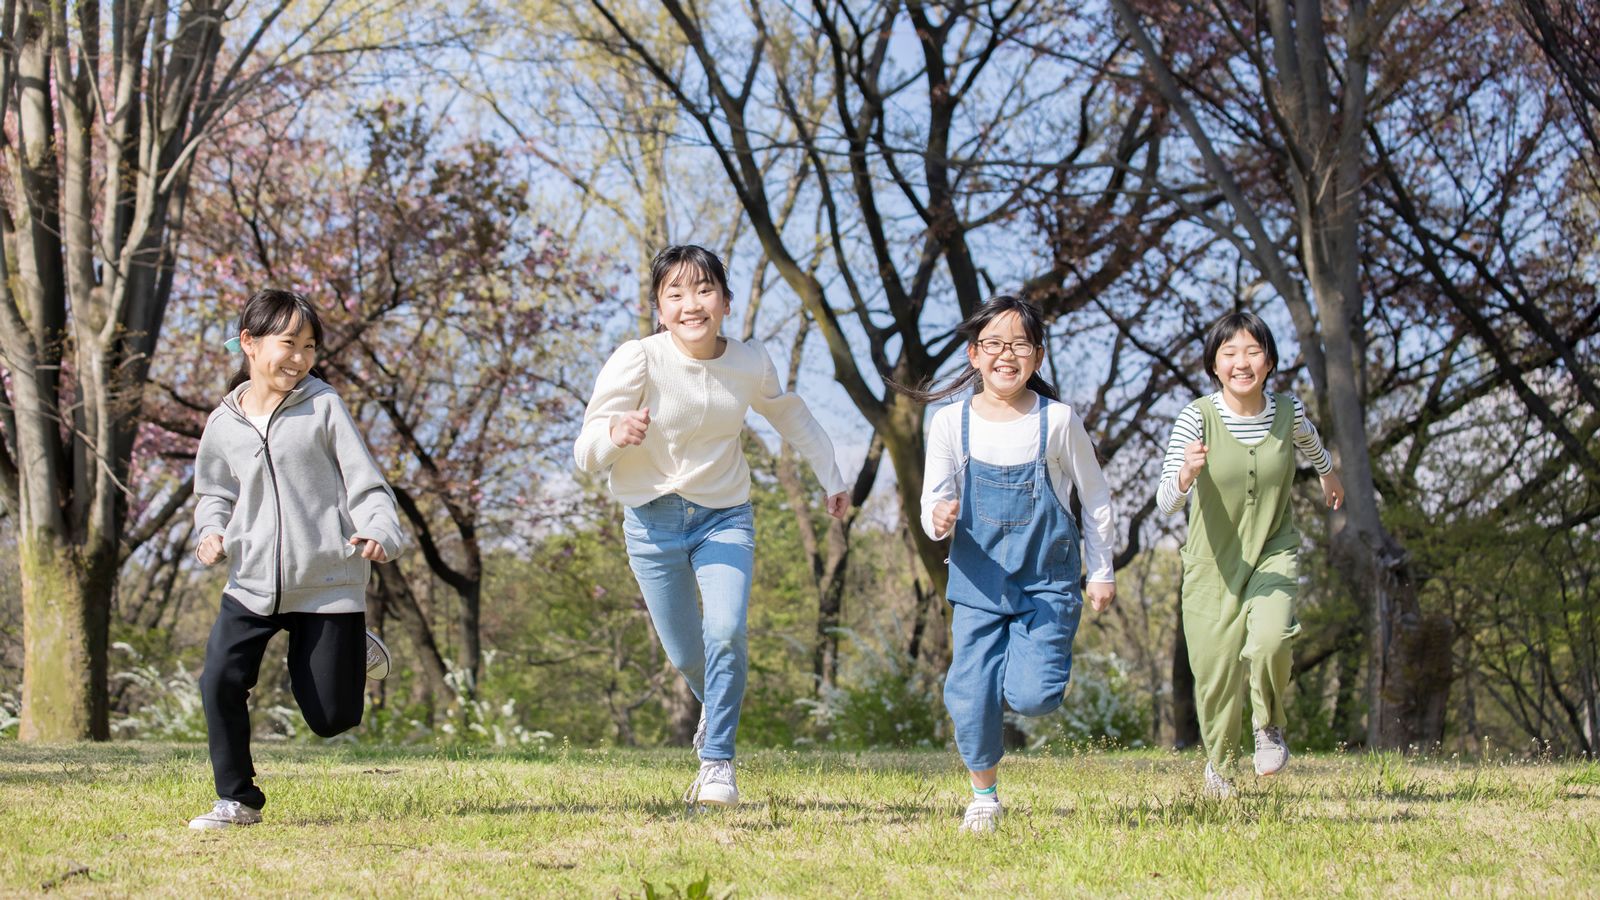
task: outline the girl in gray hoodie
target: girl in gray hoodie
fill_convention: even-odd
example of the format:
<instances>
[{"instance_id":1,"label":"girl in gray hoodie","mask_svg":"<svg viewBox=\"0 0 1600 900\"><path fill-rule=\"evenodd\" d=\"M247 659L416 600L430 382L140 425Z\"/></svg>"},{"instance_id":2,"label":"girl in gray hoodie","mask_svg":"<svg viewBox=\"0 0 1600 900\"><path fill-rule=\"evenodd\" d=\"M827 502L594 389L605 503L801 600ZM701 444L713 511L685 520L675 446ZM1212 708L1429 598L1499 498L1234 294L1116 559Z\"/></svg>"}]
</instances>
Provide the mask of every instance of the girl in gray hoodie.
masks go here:
<instances>
[{"instance_id":1,"label":"girl in gray hoodie","mask_svg":"<svg viewBox=\"0 0 1600 900\"><path fill-rule=\"evenodd\" d=\"M365 671L380 677L387 671L387 651L364 627L365 592L372 562L389 562L400 552L400 531L394 497L343 402L312 368L324 334L315 308L299 293L268 289L252 295L240 316L239 335L227 345L246 357L226 396L206 423L195 465L197 556L207 567L227 559L230 573L207 648L201 685L217 799L213 809L189 822L191 828L208 829L257 823L266 798L254 781L247 697L256 682L268 641L280 630L289 633L288 662L293 693L311 730L327 738L356 726L362 717Z\"/></svg>"}]
</instances>

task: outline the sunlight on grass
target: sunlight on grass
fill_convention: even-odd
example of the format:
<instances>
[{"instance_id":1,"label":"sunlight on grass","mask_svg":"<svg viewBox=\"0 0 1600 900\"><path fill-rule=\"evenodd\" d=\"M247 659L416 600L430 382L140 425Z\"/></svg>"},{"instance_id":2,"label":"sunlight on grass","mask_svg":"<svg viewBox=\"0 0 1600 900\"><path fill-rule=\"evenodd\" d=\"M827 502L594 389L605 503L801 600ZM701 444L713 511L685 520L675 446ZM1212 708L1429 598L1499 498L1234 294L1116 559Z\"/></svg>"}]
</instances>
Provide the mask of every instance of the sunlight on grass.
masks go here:
<instances>
[{"instance_id":1,"label":"sunlight on grass","mask_svg":"<svg viewBox=\"0 0 1600 900\"><path fill-rule=\"evenodd\" d=\"M1200 758L1159 752L1072 752L1011 758L1001 772L1005 817L1000 833L976 839L956 831L966 796L953 754L760 751L739 760L742 807L694 814L677 801L694 768L686 751L552 750L526 753L263 746L257 763L269 800L262 826L219 833L189 832L184 821L209 806L211 790L203 746L137 744L52 747L0 746L0 892L87 894L287 893L709 897L740 896L949 895L981 881L985 892L1003 896L1248 894L1594 894L1600 891L1600 769L1593 763L1470 762L1389 755L1297 757L1289 774L1271 779L1239 778L1237 799L1217 802L1200 794Z\"/></svg>"}]
</instances>

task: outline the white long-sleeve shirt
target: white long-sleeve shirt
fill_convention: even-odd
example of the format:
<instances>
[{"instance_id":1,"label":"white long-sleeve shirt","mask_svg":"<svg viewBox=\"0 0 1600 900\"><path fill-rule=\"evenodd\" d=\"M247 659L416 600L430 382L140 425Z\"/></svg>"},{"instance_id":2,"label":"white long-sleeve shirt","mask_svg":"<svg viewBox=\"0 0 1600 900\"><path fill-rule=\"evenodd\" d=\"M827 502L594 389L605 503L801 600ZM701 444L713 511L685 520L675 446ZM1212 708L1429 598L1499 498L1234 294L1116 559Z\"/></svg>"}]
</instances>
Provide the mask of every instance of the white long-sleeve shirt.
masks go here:
<instances>
[{"instance_id":1,"label":"white long-sleeve shirt","mask_svg":"<svg viewBox=\"0 0 1600 900\"><path fill-rule=\"evenodd\" d=\"M1114 583L1113 557L1116 541L1116 525L1108 487L1085 427L1069 405L1055 401L1048 406L1047 466L1052 486L1064 509L1069 510L1074 488L1080 495L1084 569L1090 582ZM921 509L921 525L932 540L941 540L947 535L936 531L932 518L936 502L959 499L963 464L961 432L962 403L953 403L936 412L929 426ZM1011 422L994 422L980 417L975 410L970 413L969 446L974 459L996 465L1015 465L1035 460L1039 443L1040 414L1037 396L1034 407L1025 415Z\"/></svg>"},{"instance_id":2,"label":"white long-sleeve shirt","mask_svg":"<svg viewBox=\"0 0 1600 900\"><path fill-rule=\"evenodd\" d=\"M785 391L765 346L728 339L723 353L715 359L697 360L679 351L669 332L621 344L600 370L574 450L577 469L591 474L608 470L612 496L627 506L636 507L671 493L703 506L724 509L749 500L750 472L739 443L745 417L754 408L808 461L829 496L847 488L835 462L832 442L799 396ZM642 444L620 448L611 441L610 429L620 415L640 409L649 409L650 421Z\"/></svg>"},{"instance_id":3,"label":"white long-sleeve shirt","mask_svg":"<svg viewBox=\"0 0 1600 900\"><path fill-rule=\"evenodd\" d=\"M1203 413L1191 403L1183 409L1173 427L1164 458L1162 474L1157 493L1157 505L1165 514L1172 515L1182 511L1190 492L1180 492L1177 486L1178 474L1183 464L1187 445L1203 437ZM1224 401L1219 391L1199 402L1213 402L1228 432L1245 446L1255 446L1267 437L1275 420L1276 403L1269 398L1263 411L1258 416L1243 416L1233 412ZM1293 443L1312 464L1319 475L1327 475L1333 467L1315 426L1306 415L1304 405L1298 397L1293 397L1294 432Z\"/></svg>"}]
</instances>

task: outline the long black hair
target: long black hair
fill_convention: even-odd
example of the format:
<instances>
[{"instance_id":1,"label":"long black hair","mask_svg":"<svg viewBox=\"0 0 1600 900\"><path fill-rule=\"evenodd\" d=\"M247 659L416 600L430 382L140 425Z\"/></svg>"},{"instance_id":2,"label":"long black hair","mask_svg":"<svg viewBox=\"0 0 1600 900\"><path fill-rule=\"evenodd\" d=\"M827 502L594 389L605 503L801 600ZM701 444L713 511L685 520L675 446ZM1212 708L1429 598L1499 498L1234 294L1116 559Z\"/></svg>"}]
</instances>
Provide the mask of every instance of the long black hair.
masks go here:
<instances>
[{"instance_id":1,"label":"long black hair","mask_svg":"<svg viewBox=\"0 0 1600 900\"><path fill-rule=\"evenodd\" d=\"M247 332L256 339L297 331L302 323L310 323L318 350L324 345L324 330L317 311L305 296L293 291L269 288L256 291L246 302L239 318L238 329L240 333ZM230 380L228 388L230 392L250 379L250 358L244 355L239 369ZM311 367L309 374L322 379L322 372L316 367Z\"/></svg>"},{"instance_id":2,"label":"long black hair","mask_svg":"<svg viewBox=\"0 0 1600 900\"><path fill-rule=\"evenodd\" d=\"M682 267L701 276L716 286L726 302L731 302L732 296L724 263L715 253L699 245L685 244L668 246L657 253L651 262L651 305L657 309L659 319L659 298L667 278ZM666 330L664 325L658 325L657 333Z\"/></svg>"},{"instance_id":3,"label":"long black hair","mask_svg":"<svg viewBox=\"0 0 1600 900\"><path fill-rule=\"evenodd\" d=\"M1250 335L1262 348L1268 359L1270 373L1275 373L1278 367L1279 357L1274 337L1265 322L1254 313L1240 310L1225 314L1216 321L1208 333L1203 346L1202 368L1207 373L1214 385L1220 389L1223 385L1216 375L1216 357L1222 345L1242 331Z\"/></svg>"},{"instance_id":4,"label":"long black hair","mask_svg":"<svg viewBox=\"0 0 1600 900\"><path fill-rule=\"evenodd\" d=\"M965 337L969 347L976 345L983 330L997 318L1009 312L1018 314L1026 338L1036 346L1036 359L1042 360L1045 349L1046 328L1042 312L1031 302L1013 294L1001 294L992 297L959 326L957 334ZM935 402L964 391L977 382L977 390L982 390L981 373L969 363L964 370L942 388L909 389L889 380L890 387L922 403ZM1027 382L1027 388L1048 399L1059 402L1060 398L1056 389L1042 377L1037 366Z\"/></svg>"}]
</instances>

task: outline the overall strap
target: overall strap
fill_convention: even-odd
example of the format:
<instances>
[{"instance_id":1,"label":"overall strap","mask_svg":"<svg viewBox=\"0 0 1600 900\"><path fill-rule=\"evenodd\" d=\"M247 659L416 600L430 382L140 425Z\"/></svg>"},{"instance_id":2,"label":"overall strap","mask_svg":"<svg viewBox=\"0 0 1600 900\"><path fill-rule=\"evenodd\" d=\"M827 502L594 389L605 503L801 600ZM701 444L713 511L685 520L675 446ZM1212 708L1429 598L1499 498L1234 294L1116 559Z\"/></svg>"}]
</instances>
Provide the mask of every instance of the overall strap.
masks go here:
<instances>
[{"instance_id":1,"label":"overall strap","mask_svg":"<svg viewBox=\"0 0 1600 900\"><path fill-rule=\"evenodd\" d=\"M970 398L962 401L961 446L962 450L959 464L960 485L960 495L962 499L962 515L967 510L972 493L969 436Z\"/></svg>"},{"instance_id":2,"label":"overall strap","mask_svg":"<svg viewBox=\"0 0 1600 900\"><path fill-rule=\"evenodd\" d=\"M1051 401L1042 395L1038 395L1039 405L1038 409L1039 421L1039 437L1038 458L1042 464L1047 454L1048 422L1047 409Z\"/></svg>"},{"instance_id":3,"label":"overall strap","mask_svg":"<svg viewBox=\"0 0 1600 900\"><path fill-rule=\"evenodd\" d=\"M1047 473L1048 423L1047 410L1051 400L1039 393L1038 398L1038 429L1039 441L1036 459L1037 470L1034 480L1033 492L1036 499L1039 495L1042 484L1048 484Z\"/></svg>"}]
</instances>

